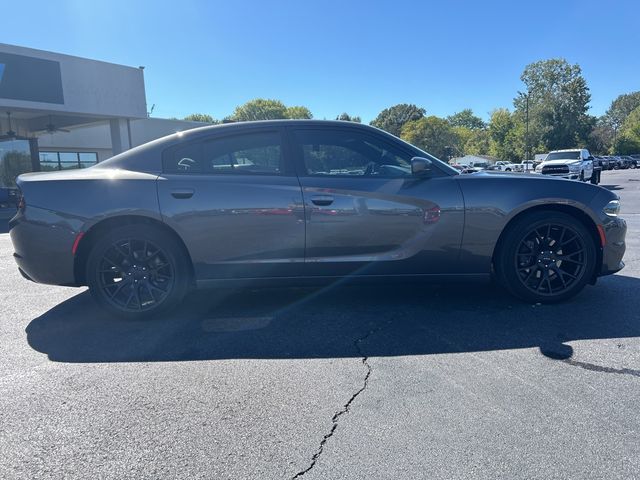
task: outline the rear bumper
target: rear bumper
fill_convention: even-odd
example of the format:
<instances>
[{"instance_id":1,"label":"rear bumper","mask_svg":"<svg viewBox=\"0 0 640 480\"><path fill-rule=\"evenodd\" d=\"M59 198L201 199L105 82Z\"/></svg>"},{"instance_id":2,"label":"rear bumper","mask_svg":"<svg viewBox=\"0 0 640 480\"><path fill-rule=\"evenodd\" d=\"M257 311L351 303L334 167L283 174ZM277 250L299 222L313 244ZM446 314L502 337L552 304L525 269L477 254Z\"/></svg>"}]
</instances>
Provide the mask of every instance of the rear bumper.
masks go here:
<instances>
[{"instance_id":1,"label":"rear bumper","mask_svg":"<svg viewBox=\"0 0 640 480\"><path fill-rule=\"evenodd\" d=\"M624 219L617 217L609 217L603 226L605 232L606 242L602 254L602 264L599 276L612 274L621 270L625 265L622 259L624 255L626 248L625 238L627 229L627 225Z\"/></svg>"},{"instance_id":2,"label":"rear bumper","mask_svg":"<svg viewBox=\"0 0 640 480\"><path fill-rule=\"evenodd\" d=\"M19 213L9 221L10 235L14 248L14 258L22 275L26 278L38 283L72 286L76 284L74 272L74 257L72 253L72 248L76 233L69 224L68 220L48 210L28 206L25 211Z\"/></svg>"}]
</instances>

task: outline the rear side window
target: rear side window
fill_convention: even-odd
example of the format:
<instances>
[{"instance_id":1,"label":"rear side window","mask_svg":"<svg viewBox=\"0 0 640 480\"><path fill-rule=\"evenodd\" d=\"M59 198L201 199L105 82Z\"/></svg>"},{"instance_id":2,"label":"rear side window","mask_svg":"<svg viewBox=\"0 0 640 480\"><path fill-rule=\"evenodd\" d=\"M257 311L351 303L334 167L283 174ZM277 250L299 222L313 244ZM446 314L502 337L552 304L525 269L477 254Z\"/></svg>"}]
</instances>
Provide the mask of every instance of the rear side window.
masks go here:
<instances>
[{"instance_id":1,"label":"rear side window","mask_svg":"<svg viewBox=\"0 0 640 480\"><path fill-rule=\"evenodd\" d=\"M171 154L166 156L163 161L163 168L165 172L172 173L202 173L201 147L201 143L191 143L174 148Z\"/></svg>"},{"instance_id":2,"label":"rear side window","mask_svg":"<svg viewBox=\"0 0 640 480\"><path fill-rule=\"evenodd\" d=\"M164 171L170 173L182 173L191 174L195 173L210 174L258 174L277 175L282 172L282 156L281 137L278 132L258 132L230 137L226 137L189 144L175 148L163 161Z\"/></svg>"}]
</instances>

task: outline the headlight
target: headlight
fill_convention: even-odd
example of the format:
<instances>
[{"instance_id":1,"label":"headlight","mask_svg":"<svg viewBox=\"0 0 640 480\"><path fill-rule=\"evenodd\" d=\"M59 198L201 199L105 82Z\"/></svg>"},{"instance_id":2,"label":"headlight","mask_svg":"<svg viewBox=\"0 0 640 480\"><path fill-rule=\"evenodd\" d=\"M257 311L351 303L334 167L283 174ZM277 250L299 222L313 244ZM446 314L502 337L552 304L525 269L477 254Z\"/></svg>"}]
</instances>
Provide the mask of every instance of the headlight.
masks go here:
<instances>
[{"instance_id":1,"label":"headlight","mask_svg":"<svg viewBox=\"0 0 640 480\"><path fill-rule=\"evenodd\" d=\"M603 209L604 213L609 216L613 217L617 216L620 210L620 204L619 200L611 200Z\"/></svg>"},{"instance_id":2,"label":"headlight","mask_svg":"<svg viewBox=\"0 0 640 480\"><path fill-rule=\"evenodd\" d=\"M570 171L575 172L580 170L580 163L572 163L568 165L570 166L569 167Z\"/></svg>"}]
</instances>

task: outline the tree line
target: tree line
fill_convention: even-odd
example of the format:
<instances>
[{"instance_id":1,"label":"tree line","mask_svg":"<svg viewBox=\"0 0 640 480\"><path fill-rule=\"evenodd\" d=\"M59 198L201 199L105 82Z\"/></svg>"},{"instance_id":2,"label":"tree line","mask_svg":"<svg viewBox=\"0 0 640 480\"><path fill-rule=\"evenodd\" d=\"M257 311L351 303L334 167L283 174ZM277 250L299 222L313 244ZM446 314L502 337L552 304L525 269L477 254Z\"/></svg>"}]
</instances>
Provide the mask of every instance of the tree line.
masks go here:
<instances>
[{"instance_id":1,"label":"tree line","mask_svg":"<svg viewBox=\"0 0 640 480\"><path fill-rule=\"evenodd\" d=\"M399 137L443 159L470 154L489 155L502 160L517 161L531 157L535 154L563 148L588 148L593 154L621 154L640 153L640 91L619 95L611 104L605 114L599 117L589 115L588 110L591 97L587 83L578 64L571 65L565 59L550 59L527 64L520 78L524 85L524 92L519 92L513 100L513 109L499 108L492 111L488 122L484 122L468 108L444 118L427 114L427 109L411 104L398 104L382 110L370 124ZM206 114L196 113L183 118L187 120L215 123L278 119L313 119L312 112L305 106L287 106L279 100L254 99L236 108L232 114L220 121ZM335 119L361 123L361 118L344 112Z\"/></svg>"}]
</instances>

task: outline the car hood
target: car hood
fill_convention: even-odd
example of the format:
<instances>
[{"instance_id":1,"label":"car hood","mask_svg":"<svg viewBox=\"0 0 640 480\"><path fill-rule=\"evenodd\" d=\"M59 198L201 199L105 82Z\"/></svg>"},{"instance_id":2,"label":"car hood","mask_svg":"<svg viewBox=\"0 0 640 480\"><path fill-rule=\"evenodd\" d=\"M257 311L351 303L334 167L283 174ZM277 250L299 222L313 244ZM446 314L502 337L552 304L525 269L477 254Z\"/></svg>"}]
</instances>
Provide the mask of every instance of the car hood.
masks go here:
<instances>
[{"instance_id":1,"label":"car hood","mask_svg":"<svg viewBox=\"0 0 640 480\"><path fill-rule=\"evenodd\" d=\"M542 166L567 165L573 163L577 163L581 162L580 160L570 159L559 159L557 160L545 161L541 163L541 167Z\"/></svg>"}]
</instances>

